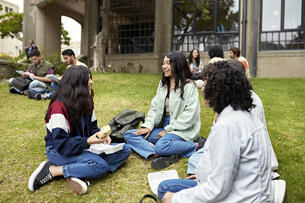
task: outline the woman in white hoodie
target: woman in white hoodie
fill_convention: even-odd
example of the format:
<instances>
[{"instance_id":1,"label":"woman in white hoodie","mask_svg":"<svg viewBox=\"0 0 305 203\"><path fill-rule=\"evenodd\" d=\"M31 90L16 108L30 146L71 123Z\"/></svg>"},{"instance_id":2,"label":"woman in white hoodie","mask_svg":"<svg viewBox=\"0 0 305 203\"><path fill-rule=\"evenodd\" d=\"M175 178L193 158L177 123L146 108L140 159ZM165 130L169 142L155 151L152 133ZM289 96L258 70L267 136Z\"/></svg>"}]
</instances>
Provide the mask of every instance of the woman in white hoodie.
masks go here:
<instances>
[{"instance_id":1,"label":"woman in white hoodie","mask_svg":"<svg viewBox=\"0 0 305 203\"><path fill-rule=\"evenodd\" d=\"M273 202L273 194L271 182L271 154L270 141L267 135L267 130L263 123L255 116L249 113L254 106L251 96L251 86L246 76L227 62L224 61L212 64L204 71L203 78L206 82L203 91L205 106L212 108L219 116L213 126L204 148L204 152L195 171L195 175L191 176L186 179L177 179L164 181L160 183L158 190L158 195L165 203L170 202L269 202Z\"/></svg>"}]
</instances>

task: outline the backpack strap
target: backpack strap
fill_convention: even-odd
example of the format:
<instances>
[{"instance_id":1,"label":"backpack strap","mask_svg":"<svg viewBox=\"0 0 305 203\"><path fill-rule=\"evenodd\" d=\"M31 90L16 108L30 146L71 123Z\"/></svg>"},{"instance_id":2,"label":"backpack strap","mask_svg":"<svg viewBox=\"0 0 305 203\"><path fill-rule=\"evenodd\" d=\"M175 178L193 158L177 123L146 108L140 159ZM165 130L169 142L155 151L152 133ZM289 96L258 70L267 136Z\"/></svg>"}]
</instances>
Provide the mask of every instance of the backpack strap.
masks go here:
<instances>
[{"instance_id":1,"label":"backpack strap","mask_svg":"<svg viewBox=\"0 0 305 203\"><path fill-rule=\"evenodd\" d=\"M143 203L144 199L149 198L149 199L153 199L156 203L159 203L159 201L155 196L150 194L145 194L147 195L144 195L142 199L141 198L140 203Z\"/></svg>"}]
</instances>

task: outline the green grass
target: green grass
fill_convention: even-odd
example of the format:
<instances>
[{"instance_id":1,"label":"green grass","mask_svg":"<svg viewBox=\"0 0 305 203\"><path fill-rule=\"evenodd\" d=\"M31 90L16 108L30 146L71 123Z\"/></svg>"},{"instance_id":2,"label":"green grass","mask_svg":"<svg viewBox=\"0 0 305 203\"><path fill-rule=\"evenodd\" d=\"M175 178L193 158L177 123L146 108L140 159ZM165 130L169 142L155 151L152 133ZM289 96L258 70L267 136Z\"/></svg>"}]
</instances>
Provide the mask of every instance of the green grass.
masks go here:
<instances>
[{"instance_id":1,"label":"green grass","mask_svg":"<svg viewBox=\"0 0 305 203\"><path fill-rule=\"evenodd\" d=\"M67 186L63 179L52 182L33 193L29 192L27 188L27 182L29 177L42 160L46 160L44 137L46 133L43 117L49 102L30 100L23 96L9 94L7 84L0 84L0 91L0 195L0 202L133 202L137 202L145 193L151 193L147 179L147 174L156 170L151 168L149 161L144 160L134 153L129 158L123 166L115 173L94 181L90 187L88 194L81 196L74 194ZM279 172L281 176L287 183L286 202L305 202L305 182L304 178L305 168L305 79L252 79L252 84L255 91L261 98L264 104L267 123L270 135L279 163ZM121 74L94 74L95 106L99 126L105 125L118 113L125 108L130 108L140 111L148 112L150 102L155 93L160 77L159 75ZM201 112L201 118L202 124L201 135L207 138L213 119L213 111L202 107ZM168 169L176 169L181 178L186 177L187 159L182 159L177 163L172 165ZM202 96L200 100L202 105Z\"/></svg>"}]
</instances>

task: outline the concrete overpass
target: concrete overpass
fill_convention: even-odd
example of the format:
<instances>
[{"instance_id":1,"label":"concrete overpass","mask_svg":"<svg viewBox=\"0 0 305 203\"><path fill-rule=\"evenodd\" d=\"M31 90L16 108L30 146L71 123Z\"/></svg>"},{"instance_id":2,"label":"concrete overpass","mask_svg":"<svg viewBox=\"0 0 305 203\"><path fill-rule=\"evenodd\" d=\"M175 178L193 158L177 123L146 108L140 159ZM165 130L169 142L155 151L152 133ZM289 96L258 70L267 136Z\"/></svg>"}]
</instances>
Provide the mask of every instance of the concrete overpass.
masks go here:
<instances>
[{"instance_id":1,"label":"concrete overpass","mask_svg":"<svg viewBox=\"0 0 305 203\"><path fill-rule=\"evenodd\" d=\"M86 55L90 55L90 47L93 43L94 37L97 32L98 1L94 0L89 1L83 0L71 0L67 1L59 0L32 0L28 1L24 1L24 17L23 22L24 44L25 46L27 44L28 40L33 39L40 50L41 50L49 54L52 54L60 52L61 42L61 16L66 16L71 18L78 22L81 26L81 54Z\"/></svg>"}]
</instances>

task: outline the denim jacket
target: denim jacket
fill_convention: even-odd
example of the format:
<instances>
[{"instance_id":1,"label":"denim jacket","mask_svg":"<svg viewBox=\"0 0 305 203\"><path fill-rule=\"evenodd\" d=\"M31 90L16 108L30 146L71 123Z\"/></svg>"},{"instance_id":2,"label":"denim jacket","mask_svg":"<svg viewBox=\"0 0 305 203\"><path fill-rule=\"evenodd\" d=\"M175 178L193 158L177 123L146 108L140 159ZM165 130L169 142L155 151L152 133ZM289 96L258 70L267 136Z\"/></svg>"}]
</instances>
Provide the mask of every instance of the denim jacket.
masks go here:
<instances>
[{"instance_id":1,"label":"denim jacket","mask_svg":"<svg viewBox=\"0 0 305 203\"><path fill-rule=\"evenodd\" d=\"M168 133L172 133L178 135L186 141L192 141L199 135L201 122L200 121L200 108L198 92L195 83L189 82L184 86L184 90L183 99L181 99L180 94L180 88L172 89L169 95L170 124L165 127L165 129ZM140 126L143 127L148 128L151 130L159 126L162 120L163 115L165 106L165 100L168 92L168 88L166 85L162 86L161 80L157 89L156 96L152 99L150 108L144 123Z\"/></svg>"}]
</instances>

